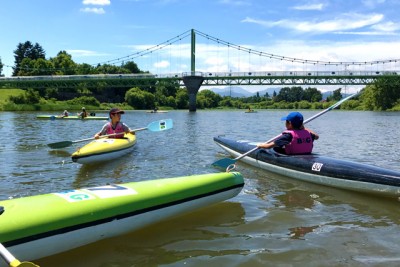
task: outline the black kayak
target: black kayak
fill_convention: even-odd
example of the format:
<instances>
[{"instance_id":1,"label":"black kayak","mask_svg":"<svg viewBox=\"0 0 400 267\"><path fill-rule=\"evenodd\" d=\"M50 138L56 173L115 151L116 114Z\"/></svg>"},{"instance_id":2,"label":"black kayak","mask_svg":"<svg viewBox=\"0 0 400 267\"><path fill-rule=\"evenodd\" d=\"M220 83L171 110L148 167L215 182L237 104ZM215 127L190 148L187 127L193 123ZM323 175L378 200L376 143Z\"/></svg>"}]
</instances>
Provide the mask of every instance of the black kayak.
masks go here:
<instances>
[{"instance_id":1,"label":"black kayak","mask_svg":"<svg viewBox=\"0 0 400 267\"><path fill-rule=\"evenodd\" d=\"M301 155L287 155L276 152L274 149L257 149L240 159L253 166L254 166L285 176L300 180L328 186L391 197L400 197L400 172L386 169L380 167L327 157L315 154ZM256 147L257 142L234 140L220 136L214 137L214 141L222 148L234 157L238 157Z\"/></svg>"}]
</instances>

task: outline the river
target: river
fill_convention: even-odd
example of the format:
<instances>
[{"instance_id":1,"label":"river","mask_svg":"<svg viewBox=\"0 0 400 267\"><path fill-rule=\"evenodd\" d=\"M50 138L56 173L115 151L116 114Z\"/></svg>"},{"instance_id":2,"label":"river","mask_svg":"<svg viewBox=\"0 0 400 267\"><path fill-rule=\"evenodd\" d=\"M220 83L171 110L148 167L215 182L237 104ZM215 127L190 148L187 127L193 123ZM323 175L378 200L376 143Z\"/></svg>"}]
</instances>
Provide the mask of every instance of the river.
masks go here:
<instances>
[{"instance_id":1,"label":"river","mask_svg":"<svg viewBox=\"0 0 400 267\"><path fill-rule=\"evenodd\" d=\"M237 169L245 177L245 187L238 196L227 201L153 225L129 234L108 239L63 253L34 261L44 267L69 267L73 266L100 267L161 266L167 267L184 266L352 266L400 266L400 223L399 202L395 199L389 199L302 182L280 176L239 162ZM221 134L238 139L266 141L283 131L284 123L279 119L289 111L275 110L265 110L252 113L241 111L199 111L192 113L185 111L171 111L167 113L153 114L140 111L127 111L121 118L132 128L141 128L156 120L171 118L175 122L172 130L161 132L142 131L137 133L138 142L133 152L125 157L108 163L90 167L70 162L70 154L85 143L78 143L62 150L51 150L46 144L66 140L77 140L92 137L106 121L83 121L37 120L35 116L46 113L26 112L0 112L0 129L3 134L0 150L1 171L0 176L0 200L61 191L69 189L187 175L220 172L210 163L227 156L213 141L213 137ZM400 124L400 112L370 112L333 110L309 123L308 127L319 133L320 138L315 145L314 152L333 157L366 163L400 171L400 152L398 143ZM306 119L320 111L302 111ZM97 112L97 116L107 116L106 112Z\"/></svg>"}]
</instances>

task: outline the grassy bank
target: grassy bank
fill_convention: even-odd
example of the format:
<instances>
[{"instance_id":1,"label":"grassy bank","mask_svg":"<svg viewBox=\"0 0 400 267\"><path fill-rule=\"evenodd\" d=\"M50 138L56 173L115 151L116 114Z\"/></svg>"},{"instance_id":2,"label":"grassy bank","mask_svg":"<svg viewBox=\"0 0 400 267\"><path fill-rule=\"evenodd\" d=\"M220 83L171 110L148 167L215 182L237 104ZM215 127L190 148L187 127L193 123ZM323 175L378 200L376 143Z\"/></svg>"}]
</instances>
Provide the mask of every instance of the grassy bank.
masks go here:
<instances>
[{"instance_id":1,"label":"grassy bank","mask_svg":"<svg viewBox=\"0 0 400 267\"><path fill-rule=\"evenodd\" d=\"M0 104L4 104L7 101L10 96L16 96L20 95L25 91L21 89L1 89L0 87Z\"/></svg>"},{"instance_id":2,"label":"grassy bank","mask_svg":"<svg viewBox=\"0 0 400 267\"><path fill-rule=\"evenodd\" d=\"M65 101L47 100L41 99L39 103L35 104L16 104L12 102L8 101L10 96L14 96L14 97L22 95L26 91L19 89L8 89L0 88L0 111L56 111L61 113L63 110L67 110L72 113L81 111L82 107L85 107L88 112L107 111L113 107L118 107L122 109L129 110L133 110L130 106L118 103L119 104L109 103L102 103L98 106L82 103L75 103L71 104L71 102Z\"/></svg>"}]
</instances>

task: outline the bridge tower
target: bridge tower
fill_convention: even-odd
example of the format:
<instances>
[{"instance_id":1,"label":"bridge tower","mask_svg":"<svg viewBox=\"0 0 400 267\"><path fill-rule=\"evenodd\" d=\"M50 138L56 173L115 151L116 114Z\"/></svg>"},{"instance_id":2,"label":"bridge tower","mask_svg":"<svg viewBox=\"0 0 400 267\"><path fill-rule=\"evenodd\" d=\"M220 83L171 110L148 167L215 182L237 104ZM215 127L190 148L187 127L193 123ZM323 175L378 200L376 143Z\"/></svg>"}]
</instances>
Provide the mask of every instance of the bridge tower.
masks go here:
<instances>
[{"instance_id":1,"label":"bridge tower","mask_svg":"<svg viewBox=\"0 0 400 267\"><path fill-rule=\"evenodd\" d=\"M195 66L195 33L193 28L191 31L191 72L189 73L184 73L183 76L183 82L186 87L188 91L189 97L189 111L191 112L195 112L196 110L196 102L197 94L200 88L203 81L204 81L204 76L203 78L202 73L196 73Z\"/></svg>"}]
</instances>

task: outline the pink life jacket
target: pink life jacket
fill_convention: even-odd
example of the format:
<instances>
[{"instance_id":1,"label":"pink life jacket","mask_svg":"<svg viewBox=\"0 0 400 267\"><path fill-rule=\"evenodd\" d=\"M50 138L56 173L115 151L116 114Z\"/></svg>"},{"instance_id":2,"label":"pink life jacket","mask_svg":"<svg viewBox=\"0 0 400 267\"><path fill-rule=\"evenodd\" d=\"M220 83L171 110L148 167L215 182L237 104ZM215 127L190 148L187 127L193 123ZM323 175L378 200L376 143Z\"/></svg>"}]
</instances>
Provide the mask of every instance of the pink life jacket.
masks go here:
<instances>
[{"instance_id":1,"label":"pink life jacket","mask_svg":"<svg viewBox=\"0 0 400 267\"><path fill-rule=\"evenodd\" d=\"M312 152L313 146L313 142L312 138L311 133L306 130L286 130L288 131L284 131L284 133L290 133L293 137L291 142L285 146L285 150L286 154L308 154Z\"/></svg>"},{"instance_id":2,"label":"pink life jacket","mask_svg":"<svg viewBox=\"0 0 400 267\"><path fill-rule=\"evenodd\" d=\"M112 124L110 121L107 126L107 132L106 130L107 135L117 133L123 133L120 135L110 136L110 138L123 138L124 136L124 130L121 123L118 122L115 129L112 128Z\"/></svg>"}]
</instances>

